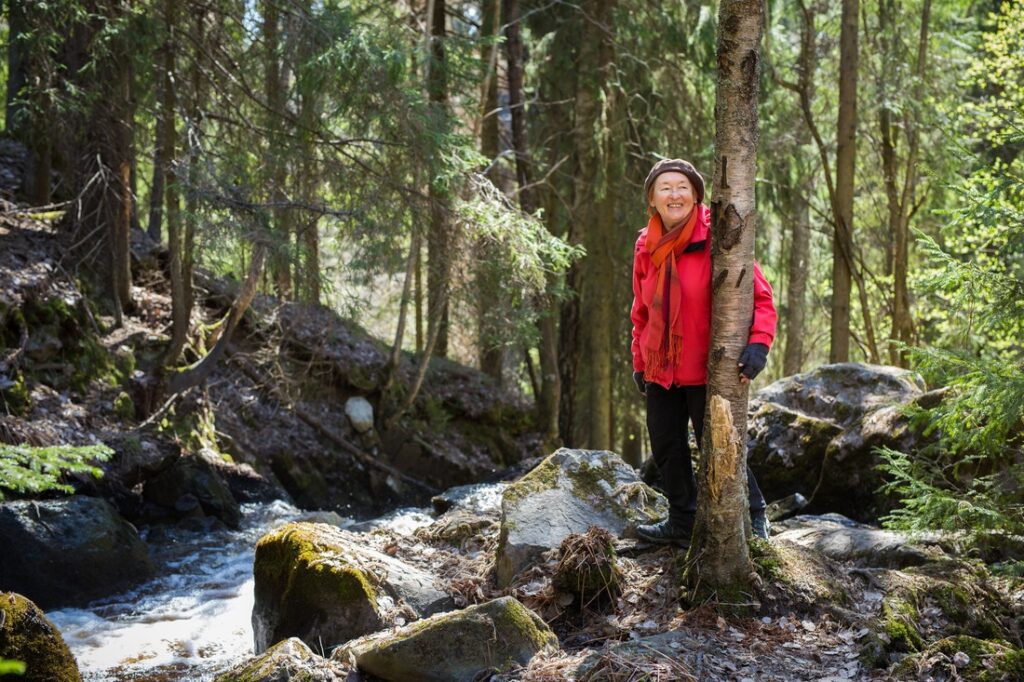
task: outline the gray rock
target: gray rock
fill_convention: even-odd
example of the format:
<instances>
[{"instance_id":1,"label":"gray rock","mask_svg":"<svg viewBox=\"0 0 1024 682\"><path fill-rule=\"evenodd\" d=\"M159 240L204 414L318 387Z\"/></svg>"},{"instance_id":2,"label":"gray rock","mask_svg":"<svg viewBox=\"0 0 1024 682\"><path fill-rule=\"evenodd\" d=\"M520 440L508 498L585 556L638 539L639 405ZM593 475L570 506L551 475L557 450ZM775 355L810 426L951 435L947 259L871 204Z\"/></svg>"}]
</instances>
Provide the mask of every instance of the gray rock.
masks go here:
<instances>
[{"instance_id":1,"label":"gray rock","mask_svg":"<svg viewBox=\"0 0 1024 682\"><path fill-rule=\"evenodd\" d=\"M310 646L328 648L385 627L397 617L410 618L422 617L452 608L454 603L450 596L441 590L435 577L398 559L361 544L360 536L326 524L290 523L264 536L257 544L254 566L255 598L252 618L256 652L260 653L276 642L292 636L299 637Z\"/></svg>"},{"instance_id":2,"label":"gray rock","mask_svg":"<svg viewBox=\"0 0 1024 682\"><path fill-rule=\"evenodd\" d=\"M154 575L154 567L145 544L139 537L136 529L119 515L112 505L100 498L75 496L70 498L44 501L16 501L0 504L0 545L5 548L0 568L0 588L21 593L45 608L83 604L95 598L113 593Z\"/></svg>"},{"instance_id":3,"label":"gray rock","mask_svg":"<svg viewBox=\"0 0 1024 682\"><path fill-rule=\"evenodd\" d=\"M650 522L667 515L667 504L664 497L642 482L633 468L613 452L578 450L562 448L551 455L520 480L508 485L502 494L502 512L497 559L497 579L500 587L507 586L516 574L548 550L559 546L565 537L574 533L585 533L590 526L599 526L618 536L631 533L637 524Z\"/></svg>"},{"instance_id":4,"label":"gray rock","mask_svg":"<svg viewBox=\"0 0 1024 682\"><path fill-rule=\"evenodd\" d=\"M331 658L342 661L355 660L359 668L384 679L408 682L471 682L482 678L490 671L506 671L515 663L524 666L540 651L558 647L557 639L542 619L512 597L503 597L464 610L440 614L397 630L380 633L349 643L335 651Z\"/></svg>"},{"instance_id":5,"label":"gray rock","mask_svg":"<svg viewBox=\"0 0 1024 682\"><path fill-rule=\"evenodd\" d=\"M938 538L930 536L910 537L906 534L877 528L855 522L838 514L829 514L821 516L802 515L776 525L781 531L772 538L776 541L784 540L815 550L834 560L866 567L902 569L911 566L922 565L943 555L943 551L934 546L925 544Z\"/></svg>"},{"instance_id":6,"label":"gray rock","mask_svg":"<svg viewBox=\"0 0 1024 682\"><path fill-rule=\"evenodd\" d=\"M372 429L374 425L374 417L373 408L370 402L361 396L353 396L348 399L345 404L344 410L354 429L360 433L364 433Z\"/></svg>"},{"instance_id":7,"label":"gray rock","mask_svg":"<svg viewBox=\"0 0 1024 682\"><path fill-rule=\"evenodd\" d=\"M893 507L894 501L878 491L882 479L874 449L881 446L912 450L922 438L911 430L903 409L907 404L925 398L923 381L914 373L900 368L852 363L841 363L820 367L810 372L782 379L761 390L751 402L751 415L748 421L748 461L766 498L775 500L798 492L809 500L808 512L835 511L859 520L873 520Z\"/></svg>"},{"instance_id":8,"label":"gray rock","mask_svg":"<svg viewBox=\"0 0 1024 682\"><path fill-rule=\"evenodd\" d=\"M143 490L143 495L146 501L171 509L175 508L179 500L184 496L190 494L197 499L204 514L218 518L230 527L238 529L241 519L241 512L227 485L217 472L213 465L199 455L186 455L177 460L172 466L162 473L146 481Z\"/></svg>"},{"instance_id":9,"label":"gray rock","mask_svg":"<svg viewBox=\"0 0 1024 682\"><path fill-rule=\"evenodd\" d=\"M217 676L214 682L333 682L341 678L341 674L336 665L329 660L317 655L298 638L289 638L278 643L261 655L238 665L228 671Z\"/></svg>"}]
</instances>

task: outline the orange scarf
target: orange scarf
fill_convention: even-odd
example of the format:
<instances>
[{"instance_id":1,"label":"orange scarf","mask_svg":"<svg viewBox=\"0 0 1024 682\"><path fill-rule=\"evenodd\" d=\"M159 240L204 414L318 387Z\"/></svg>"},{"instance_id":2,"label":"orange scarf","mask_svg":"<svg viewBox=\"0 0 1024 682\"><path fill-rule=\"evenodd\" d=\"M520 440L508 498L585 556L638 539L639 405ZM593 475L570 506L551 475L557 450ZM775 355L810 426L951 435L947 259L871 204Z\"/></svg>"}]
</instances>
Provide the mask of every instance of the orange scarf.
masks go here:
<instances>
[{"instance_id":1,"label":"orange scarf","mask_svg":"<svg viewBox=\"0 0 1024 682\"><path fill-rule=\"evenodd\" d=\"M648 331L646 343L643 349L646 369L644 379L653 382L656 376L664 367L678 364L682 350L682 338L677 329L677 323L681 310L681 282L676 265L677 258L688 245L698 221L699 206L695 205L689 217L678 226L666 233L660 215L656 213L649 221L646 239L646 247L657 270L657 284L648 319Z\"/></svg>"}]
</instances>

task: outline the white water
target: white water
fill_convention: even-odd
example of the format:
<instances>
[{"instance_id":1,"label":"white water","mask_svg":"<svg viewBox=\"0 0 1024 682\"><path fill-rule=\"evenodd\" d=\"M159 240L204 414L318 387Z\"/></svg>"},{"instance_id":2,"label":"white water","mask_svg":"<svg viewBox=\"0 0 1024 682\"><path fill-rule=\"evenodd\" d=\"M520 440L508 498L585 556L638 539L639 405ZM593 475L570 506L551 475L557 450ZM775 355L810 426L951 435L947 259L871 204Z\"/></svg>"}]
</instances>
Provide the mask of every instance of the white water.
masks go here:
<instances>
[{"instance_id":1,"label":"white water","mask_svg":"<svg viewBox=\"0 0 1024 682\"><path fill-rule=\"evenodd\" d=\"M57 610L47 613L75 655L84 679L91 682L124 681L164 682L173 680L208 681L253 653L251 618L253 603L253 560L256 541L268 531L287 522L302 519L306 514L282 501L268 504L243 505L242 529L187 530L171 527L156 527L143 532L159 569L157 577L133 590L94 602L86 607ZM423 509L392 512L377 523L407 533L433 520ZM352 520L342 519L342 526L350 525Z\"/></svg>"}]
</instances>

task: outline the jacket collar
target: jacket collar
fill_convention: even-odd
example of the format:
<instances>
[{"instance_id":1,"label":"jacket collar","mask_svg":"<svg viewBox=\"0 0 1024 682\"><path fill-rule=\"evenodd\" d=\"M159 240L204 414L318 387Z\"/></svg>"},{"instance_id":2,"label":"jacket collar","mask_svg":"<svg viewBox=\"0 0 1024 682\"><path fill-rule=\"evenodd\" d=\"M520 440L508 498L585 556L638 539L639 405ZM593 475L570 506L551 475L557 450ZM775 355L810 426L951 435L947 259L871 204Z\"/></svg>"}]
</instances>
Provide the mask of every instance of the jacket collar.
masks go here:
<instances>
[{"instance_id":1,"label":"jacket collar","mask_svg":"<svg viewBox=\"0 0 1024 682\"><path fill-rule=\"evenodd\" d=\"M698 208L701 212L698 223L695 227L693 234L689 243L684 249L683 253L689 253L704 250L707 244L710 227L710 210L702 204Z\"/></svg>"}]
</instances>

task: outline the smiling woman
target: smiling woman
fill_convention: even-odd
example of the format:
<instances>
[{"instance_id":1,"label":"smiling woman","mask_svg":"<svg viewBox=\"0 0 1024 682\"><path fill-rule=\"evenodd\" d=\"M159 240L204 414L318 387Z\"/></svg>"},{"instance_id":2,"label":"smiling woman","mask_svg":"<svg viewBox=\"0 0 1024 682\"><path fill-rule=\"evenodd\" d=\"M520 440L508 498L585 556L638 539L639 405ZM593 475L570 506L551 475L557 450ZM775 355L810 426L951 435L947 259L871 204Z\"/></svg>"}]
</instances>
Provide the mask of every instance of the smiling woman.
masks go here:
<instances>
[{"instance_id":1,"label":"smiling woman","mask_svg":"<svg viewBox=\"0 0 1024 682\"><path fill-rule=\"evenodd\" d=\"M708 354L711 335L711 210L703 204L705 189L703 178L693 165L681 159L666 159L655 164L644 183L650 221L640 233L634 255L632 320L634 381L647 401L647 422L652 451L670 506L670 517L658 524L638 527L637 534L650 541L689 544L695 517L697 491L689 447L688 422L692 421L698 444L702 441L706 396ZM740 382L750 381L764 368L777 321L770 286L755 261L754 272L754 311L748 341L739 361ZM748 468L749 500L754 535L767 539L768 531L764 499L752 474Z\"/></svg>"}]
</instances>

